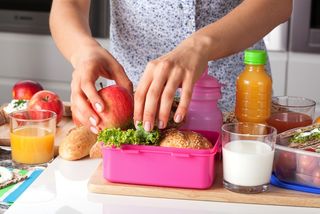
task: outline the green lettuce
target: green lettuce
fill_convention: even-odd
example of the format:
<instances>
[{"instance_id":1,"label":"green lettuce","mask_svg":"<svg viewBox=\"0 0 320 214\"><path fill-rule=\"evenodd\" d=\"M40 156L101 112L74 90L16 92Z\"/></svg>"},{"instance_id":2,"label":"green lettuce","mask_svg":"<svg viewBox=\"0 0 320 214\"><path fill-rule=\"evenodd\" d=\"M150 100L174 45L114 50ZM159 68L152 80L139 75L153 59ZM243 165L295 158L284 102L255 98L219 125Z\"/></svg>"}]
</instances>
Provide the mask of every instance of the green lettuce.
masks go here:
<instances>
[{"instance_id":1,"label":"green lettuce","mask_svg":"<svg viewBox=\"0 0 320 214\"><path fill-rule=\"evenodd\" d=\"M308 132L304 132L295 134L292 138L289 139L289 142L292 143L299 143L299 144L308 142L309 141L319 140L320 138L320 128L316 128Z\"/></svg>"},{"instance_id":2,"label":"green lettuce","mask_svg":"<svg viewBox=\"0 0 320 214\"><path fill-rule=\"evenodd\" d=\"M158 129L156 129L150 132L145 131L142 125L142 123L137 124L137 129L132 129L122 130L119 128L114 128L102 130L98 135L98 141L103 142L105 146L115 147L119 147L123 144L142 145L158 145L159 141L160 134Z\"/></svg>"}]
</instances>

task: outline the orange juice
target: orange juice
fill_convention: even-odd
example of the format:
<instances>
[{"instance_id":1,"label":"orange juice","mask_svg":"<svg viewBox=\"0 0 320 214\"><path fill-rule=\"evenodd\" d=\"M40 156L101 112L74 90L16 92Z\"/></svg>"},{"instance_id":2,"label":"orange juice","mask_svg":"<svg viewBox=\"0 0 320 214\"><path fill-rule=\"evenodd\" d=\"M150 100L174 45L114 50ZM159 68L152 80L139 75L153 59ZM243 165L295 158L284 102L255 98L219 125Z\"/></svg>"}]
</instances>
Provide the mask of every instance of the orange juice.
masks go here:
<instances>
[{"instance_id":1,"label":"orange juice","mask_svg":"<svg viewBox=\"0 0 320 214\"><path fill-rule=\"evenodd\" d=\"M244 62L246 65L244 71L237 77L236 84L236 105L235 112L237 120L241 122L267 123L265 122L270 116L271 103L272 91L272 82L270 76L266 72L264 65L266 61L266 55L265 51L259 50L246 50L245 53L245 57Z\"/></svg>"},{"instance_id":2,"label":"orange juice","mask_svg":"<svg viewBox=\"0 0 320 214\"><path fill-rule=\"evenodd\" d=\"M12 152L12 160L18 163L29 164L38 164L45 163L49 161L53 158L54 152L54 134L48 129L41 127L37 126L33 126L29 125L31 126L26 126L13 130L10 135Z\"/></svg>"}]
</instances>

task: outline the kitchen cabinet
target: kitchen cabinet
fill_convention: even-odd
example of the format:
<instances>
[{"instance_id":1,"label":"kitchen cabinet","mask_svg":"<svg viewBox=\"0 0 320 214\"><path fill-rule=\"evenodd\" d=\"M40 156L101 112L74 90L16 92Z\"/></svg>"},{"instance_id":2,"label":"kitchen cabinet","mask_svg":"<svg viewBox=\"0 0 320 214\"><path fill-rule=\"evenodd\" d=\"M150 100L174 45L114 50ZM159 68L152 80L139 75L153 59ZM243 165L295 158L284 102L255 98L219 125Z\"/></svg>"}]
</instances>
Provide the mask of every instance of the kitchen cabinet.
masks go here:
<instances>
[{"instance_id":1,"label":"kitchen cabinet","mask_svg":"<svg viewBox=\"0 0 320 214\"><path fill-rule=\"evenodd\" d=\"M268 55L271 68L272 77L273 85L273 95L276 96L285 95L286 93L286 77L287 69L288 53L285 51L268 51Z\"/></svg>"},{"instance_id":2,"label":"kitchen cabinet","mask_svg":"<svg viewBox=\"0 0 320 214\"><path fill-rule=\"evenodd\" d=\"M288 58L287 91L287 95L301 96L313 99L318 103L320 102L320 54L313 54L303 53L289 52Z\"/></svg>"},{"instance_id":3,"label":"kitchen cabinet","mask_svg":"<svg viewBox=\"0 0 320 214\"><path fill-rule=\"evenodd\" d=\"M300 53L296 52L278 51L269 51L269 59L270 61L273 79L273 95L277 96L279 95L300 96L312 99L319 103L320 101L320 86L319 82L320 78L320 54Z\"/></svg>"},{"instance_id":4,"label":"kitchen cabinet","mask_svg":"<svg viewBox=\"0 0 320 214\"><path fill-rule=\"evenodd\" d=\"M50 35L37 35L17 33L1 33L0 35L0 57L1 61L0 66L0 83L1 87L0 94L0 103L4 103L11 100L11 90L13 85L18 81L24 79L29 79L37 81L41 83L45 89L56 92L63 100L70 100L70 86L72 71L72 67L69 62L66 61L56 47ZM106 48L108 47L108 39L99 39L98 41Z\"/></svg>"},{"instance_id":5,"label":"kitchen cabinet","mask_svg":"<svg viewBox=\"0 0 320 214\"><path fill-rule=\"evenodd\" d=\"M53 42L50 36L44 35L18 34L19 33L0 33L0 45L1 49L0 54L1 61L0 74L0 82L1 86L0 95L0 102L3 103L11 100L11 87L18 81L24 79L30 79L38 81L42 84L44 88L54 91L60 95L62 99L69 100L71 73L71 66L58 51Z\"/></svg>"}]
</instances>

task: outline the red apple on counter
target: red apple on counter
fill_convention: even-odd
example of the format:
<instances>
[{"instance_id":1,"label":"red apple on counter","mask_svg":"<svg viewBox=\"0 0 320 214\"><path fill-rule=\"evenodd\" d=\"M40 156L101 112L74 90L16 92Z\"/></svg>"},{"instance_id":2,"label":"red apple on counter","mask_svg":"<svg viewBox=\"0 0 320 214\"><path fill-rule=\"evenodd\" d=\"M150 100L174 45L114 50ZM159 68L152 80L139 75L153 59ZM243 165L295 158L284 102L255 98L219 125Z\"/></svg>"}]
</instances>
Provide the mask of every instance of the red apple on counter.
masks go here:
<instances>
[{"instance_id":1,"label":"red apple on counter","mask_svg":"<svg viewBox=\"0 0 320 214\"><path fill-rule=\"evenodd\" d=\"M29 110L50 110L56 113L57 115L57 124L61 121L63 114L63 104L59 97L56 93L46 90L42 90L33 95L29 102L28 107Z\"/></svg>"},{"instance_id":2,"label":"red apple on counter","mask_svg":"<svg viewBox=\"0 0 320 214\"><path fill-rule=\"evenodd\" d=\"M13 87L12 91L12 95L13 99L21 100L30 100L33 95L39 91L43 90L43 88L40 84L40 83L30 80L24 80L17 82Z\"/></svg>"}]
</instances>

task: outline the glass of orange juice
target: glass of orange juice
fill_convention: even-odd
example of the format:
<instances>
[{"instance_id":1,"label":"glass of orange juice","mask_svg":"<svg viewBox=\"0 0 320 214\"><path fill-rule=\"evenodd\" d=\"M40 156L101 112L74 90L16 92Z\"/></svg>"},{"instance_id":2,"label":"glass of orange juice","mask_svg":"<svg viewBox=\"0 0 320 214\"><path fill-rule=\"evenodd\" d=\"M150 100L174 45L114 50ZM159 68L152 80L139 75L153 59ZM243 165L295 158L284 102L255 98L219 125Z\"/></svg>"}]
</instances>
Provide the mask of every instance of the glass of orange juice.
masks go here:
<instances>
[{"instance_id":1,"label":"glass of orange juice","mask_svg":"<svg viewBox=\"0 0 320 214\"><path fill-rule=\"evenodd\" d=\"M55 112L46 110L26 110L14 112L9 115L10 121L10 133L11 149L13 165L17 167L21 167L33 165L46 165L53 159L54 155L54 138L56 130L56 118L57 116Z\"/></svg>"}]
</instances>

